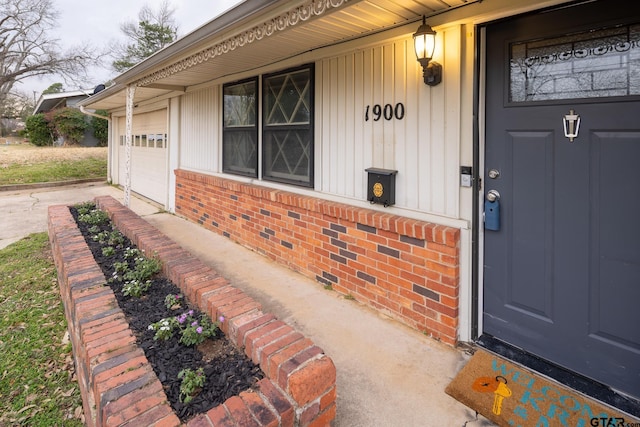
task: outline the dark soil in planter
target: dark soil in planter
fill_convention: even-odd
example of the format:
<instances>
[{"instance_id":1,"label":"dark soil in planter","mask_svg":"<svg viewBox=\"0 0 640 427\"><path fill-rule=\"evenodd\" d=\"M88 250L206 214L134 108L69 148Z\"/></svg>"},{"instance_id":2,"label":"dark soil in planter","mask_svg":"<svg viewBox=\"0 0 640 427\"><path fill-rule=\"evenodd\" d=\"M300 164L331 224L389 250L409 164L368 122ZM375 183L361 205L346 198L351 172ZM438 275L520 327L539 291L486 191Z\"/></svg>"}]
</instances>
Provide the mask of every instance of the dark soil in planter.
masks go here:
<instances>
[{"instance_id":1,"label":"dark soil in planter","mask_svg":"<svg viewBox=\"0 0 640 427\"><path fill-rule=\"evenodd\" d=\"M167 341L153 340L154 332L148 329L149 325L162 319L179 315L192 308L196 317L201 317L197 308L189 305L178 310L172 310L165 307L165 297L169 294L179 294L180 290L163 276L159 275L152 280L153 284L142 298L134 298L123 295L120 282L108 283L116 296L119 305L124 313L137 340L163 386L168 399L175 413L183 422L222 403L227 399L254 386L264 375L258 366L235 348L226 338L222 332L218 331L216 336L208 339L196 348L186 346L180 343L178 333ZM96 261L108 280L113 276L115 263L125 261L123 249L136 247L126 237L123 245L111 256L103 256L102 251L103 245L92 240L88 225L78 222L78 211L73 206L70 209ZM200 393L187 404L180 402L180 380L177 375L182 369L189 368L195 370L201 367L205 370L206 382ZM101 231L113 231L112 224L100 226Z\"/></svg>"}]
</instances>

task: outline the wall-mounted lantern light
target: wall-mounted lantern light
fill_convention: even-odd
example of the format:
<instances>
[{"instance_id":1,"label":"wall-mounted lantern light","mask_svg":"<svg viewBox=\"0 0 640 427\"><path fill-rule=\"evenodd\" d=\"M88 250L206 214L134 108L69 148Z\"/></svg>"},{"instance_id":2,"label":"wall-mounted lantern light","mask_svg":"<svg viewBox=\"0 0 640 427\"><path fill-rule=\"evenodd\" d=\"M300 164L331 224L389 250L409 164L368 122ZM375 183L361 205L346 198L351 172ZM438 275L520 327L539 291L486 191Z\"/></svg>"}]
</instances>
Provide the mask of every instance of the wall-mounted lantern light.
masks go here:
<instances>
[{"instance_id":1,"label":"wall-mounted lantern light","mask_svg":"<svg viewBox=\"0 0 640 427\"><path fill-rule=\"evenodd\" d=\"M442 66L436 62L431 61L435 48L435 39L436 33L430 26L426 24L426 19L424 15L422 24L413 35L415 50L418 62L422 65L424 82L426 84L432 86L439 84L442 80Z\"/></svg>"}]
</instances>

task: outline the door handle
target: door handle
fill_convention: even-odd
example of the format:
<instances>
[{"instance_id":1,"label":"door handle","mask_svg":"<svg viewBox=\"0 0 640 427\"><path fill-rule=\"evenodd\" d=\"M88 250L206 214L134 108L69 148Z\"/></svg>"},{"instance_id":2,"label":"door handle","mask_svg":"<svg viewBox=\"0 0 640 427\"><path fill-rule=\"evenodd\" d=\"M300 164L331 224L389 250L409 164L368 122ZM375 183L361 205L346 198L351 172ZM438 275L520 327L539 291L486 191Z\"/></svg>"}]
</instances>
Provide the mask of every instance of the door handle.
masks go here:
<instances>
[{"instance_id":1,"label":"door handle","mask_svg":"<svg viewBox=\"0 0 640 427\"><path fill-rule=\"evenodd\" d=\"M494 202L500 199L500 195L498 191L496 190L489 190L486 196L486 199L490 202Z\"/></svg>"},{"instance_id":2,"label":"door handle","mask_svg":"<svg viewBox=\"0 0 640 427\"><path fill-rule=\"evenodd\" d=\"M486 195L485 199L484 210L485 230L500 231L500 201L499 203L500 195L497 190L489 190Z\"/></svg>"}]
</instances>

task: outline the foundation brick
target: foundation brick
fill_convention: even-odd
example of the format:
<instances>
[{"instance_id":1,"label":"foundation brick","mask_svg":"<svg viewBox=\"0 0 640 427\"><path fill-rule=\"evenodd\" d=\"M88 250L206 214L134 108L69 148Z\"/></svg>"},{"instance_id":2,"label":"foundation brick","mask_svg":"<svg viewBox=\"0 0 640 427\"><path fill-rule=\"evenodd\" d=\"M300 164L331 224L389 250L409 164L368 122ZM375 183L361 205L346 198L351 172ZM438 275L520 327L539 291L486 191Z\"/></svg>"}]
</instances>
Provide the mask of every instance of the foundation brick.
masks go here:
<instances>
[{"instance_id":1,"label":"foundation brick","mask_svg":"<svg viewBox=\"0 0 640 427\"><path fill-rule=\"evenodd\" d=\"M308 277L333 284L336 291L353 295L357 300L415 328L419 326L412 319L422 317L423 313L409 313L414 305L394 302L406 299L416 302L420 295L407 295L403 290L411 292L413 283L429 289L428 281L448 286L447 295L457 298L453 304L458 304L460 229L441 225L282 191L276 191L253 184L240 183L191 171L176 170L177 198L185 201L175 212L196 223L204 213L209 215L207 222L201 222L204 227L252 249ZM451 316L450 305L429 308L441 315ZM215 197L202 197L192 206L187 201L202 194L215 194ZM356 285L364 286L365 281L367 292L356 292ZM250 216L250 223L243 219L242 214ZM445 342L454 345L456 341L445 338ZM384 301L373 295L385 295ZM282 247L281 242L286 242L288 249ZM235 217L237 221L229 221L229 217ZM198 214L190 210L197 207ZM387 293L397 294L395 298Z\"/></svg>"}]
</instances>

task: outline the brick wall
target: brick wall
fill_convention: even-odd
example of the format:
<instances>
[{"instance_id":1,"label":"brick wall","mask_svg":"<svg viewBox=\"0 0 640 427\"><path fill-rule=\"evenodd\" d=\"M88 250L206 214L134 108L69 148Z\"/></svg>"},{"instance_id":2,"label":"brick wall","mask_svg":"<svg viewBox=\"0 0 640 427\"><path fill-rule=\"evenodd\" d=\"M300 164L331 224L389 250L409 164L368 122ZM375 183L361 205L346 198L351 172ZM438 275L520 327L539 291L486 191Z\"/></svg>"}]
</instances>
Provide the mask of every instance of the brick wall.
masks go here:
<instances>
[{"instance_id":1,"label":"brick wall","mask_svg":"<svg viewBox=\"0 0 640 427\"><path fill-rule=\"evenodd\" d=\"M312 341L272 315L261 311L260 304L229 284L230 283L110 196L95 199L100 208L108 212L116 227L147 253L156 253L162 262L163 271L174 284L178 285L191 301L212 318L225 317L222 329L232 343L259 364L266 377L259 382L255 391L244 392L190 421L186 427L213 426L328 426L336 413L335 364ZM67 206L49 207L49 235L74 353L87 425L91 427L124 425L147 426L179 426L180 422L171 409L161 384L152 370L142 350L137 347L135 339L111 289L106 286L104 275L94 259Z\"/></svg>"},{"instance_id":2,"label":"brick wall","mask_svg":"<svg viewBox=\"0 0 640 427\"><path fill-rule=\"evenodd\" d=\"M348 295L414 328L452 345L456 343L458 322L459 276L459 245L460 233L458 229L415 220L400 216L351 206L184 170L176 170L176 213L257 251L343 294Z\"/></svg>"}]
</instances>

